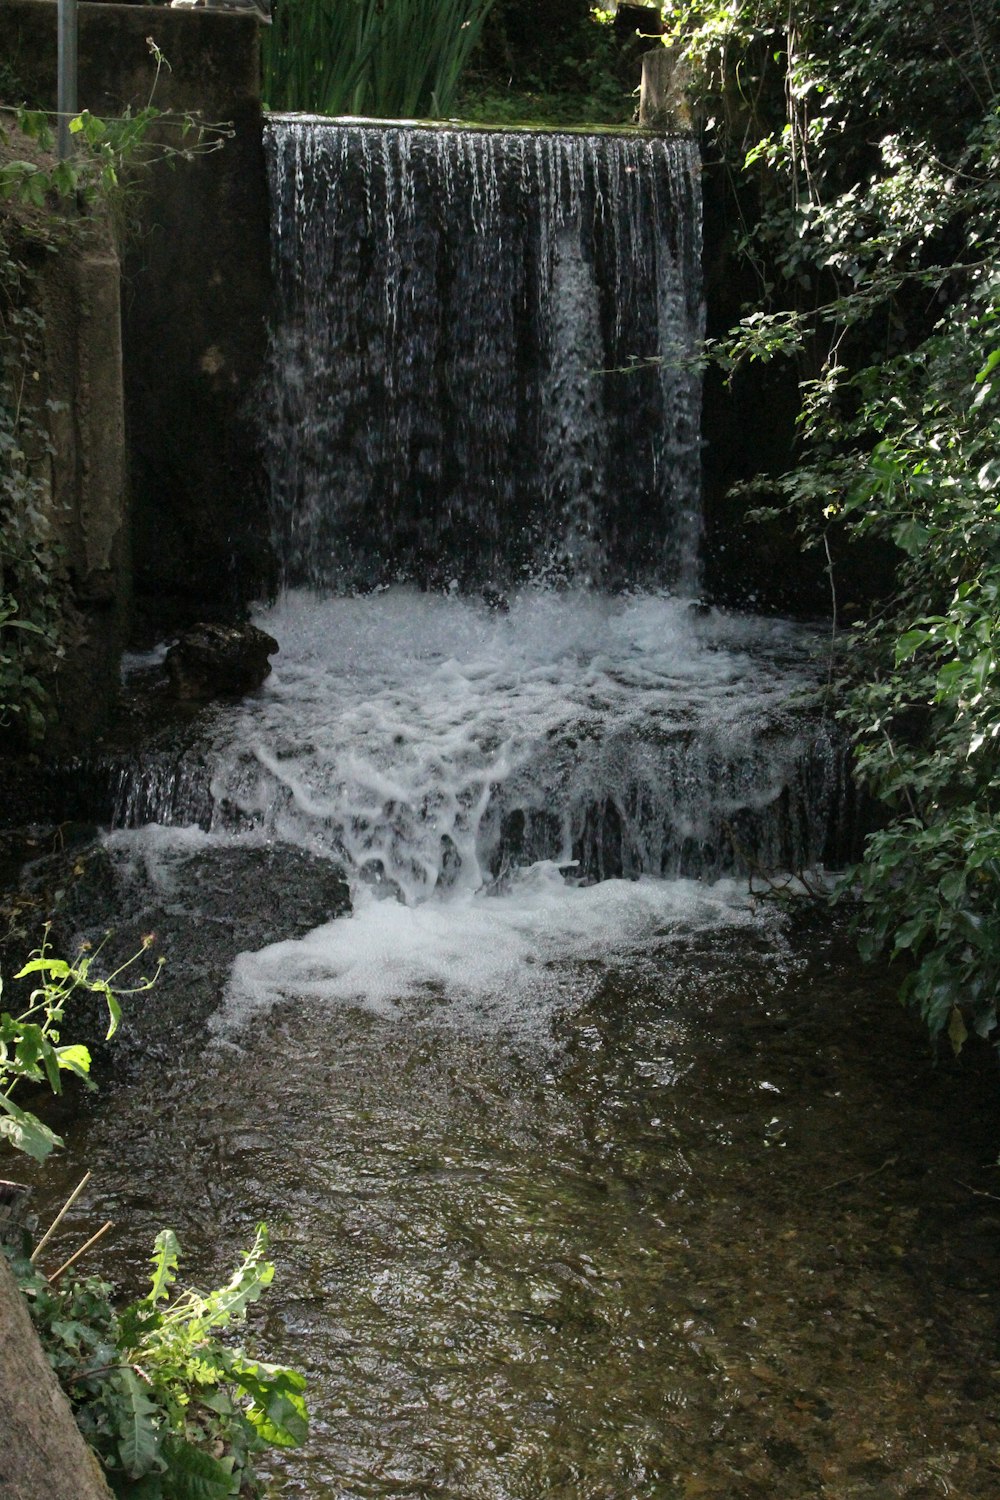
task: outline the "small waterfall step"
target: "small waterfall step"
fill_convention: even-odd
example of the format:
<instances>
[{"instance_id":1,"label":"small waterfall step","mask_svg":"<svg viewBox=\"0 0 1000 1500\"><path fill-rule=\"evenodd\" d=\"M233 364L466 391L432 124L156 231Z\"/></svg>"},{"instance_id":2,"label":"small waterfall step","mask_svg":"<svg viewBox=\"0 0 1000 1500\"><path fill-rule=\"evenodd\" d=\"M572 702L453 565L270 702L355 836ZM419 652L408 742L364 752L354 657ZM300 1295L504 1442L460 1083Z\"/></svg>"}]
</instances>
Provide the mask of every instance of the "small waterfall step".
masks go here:
<instances>
[{"instance_id":1,"label":"small waterfall step","mask_svg":"<svg viewBox=\"0 0 1000 1500\"><path fill-rule=\"evenodd\" d=\"M716 613L703 618L682 601L658 593L615 598L587 592L528 591L512 598L506 615L473 600L400 588L364 598L319 598L305 592L290 594L263 619L282 644L272 676L257 697L213 712L200 744L104 768L117 826L196 824L221 835L289 843L343 862L355 878L388 887L412 905L444 890L495 887L513 870L549 861L583 882L644 875L713 877L749 868L792 870L841 862L849 853L847 750L836 726L793 702L815 684L814 637L802 627Z\"/></svg>"}]
</instances>

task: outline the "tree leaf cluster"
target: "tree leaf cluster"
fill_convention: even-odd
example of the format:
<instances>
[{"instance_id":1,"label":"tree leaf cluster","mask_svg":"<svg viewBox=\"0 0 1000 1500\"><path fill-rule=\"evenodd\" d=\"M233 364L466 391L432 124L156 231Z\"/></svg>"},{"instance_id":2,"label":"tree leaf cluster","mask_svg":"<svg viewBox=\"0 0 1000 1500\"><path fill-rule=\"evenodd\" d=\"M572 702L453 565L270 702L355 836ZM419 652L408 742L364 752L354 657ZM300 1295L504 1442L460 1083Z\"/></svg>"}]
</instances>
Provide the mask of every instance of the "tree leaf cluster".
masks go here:
<instances>
[{"instance_id":1,"label":"tree leaf cluster","mask_svg":"<svg viewBox=\"0 0 1000 1500\"><path fill-rule=\"evenodd\" d=\"M738 209L736 251L755 266L760 294L735 328L708 352L727 370L775 358L795 362L801 408L792 462L785 475L756 485L767 510L790 509L804 545L833 553L875 540L895 550L895 586L862 621L843 620L833 704L853 738L858 777L882 806L883 820L844 889L863 904L863 953L905 963L902 997L958 1049L971 1029L987 1036L995 1027L1000 975L1000 64L1000 12L975 0L900 6L889 0L792 0L792 4L736 3L674 5L671 44L687 51L712 148L728 166Z\"/></svg>"}]
</instances>

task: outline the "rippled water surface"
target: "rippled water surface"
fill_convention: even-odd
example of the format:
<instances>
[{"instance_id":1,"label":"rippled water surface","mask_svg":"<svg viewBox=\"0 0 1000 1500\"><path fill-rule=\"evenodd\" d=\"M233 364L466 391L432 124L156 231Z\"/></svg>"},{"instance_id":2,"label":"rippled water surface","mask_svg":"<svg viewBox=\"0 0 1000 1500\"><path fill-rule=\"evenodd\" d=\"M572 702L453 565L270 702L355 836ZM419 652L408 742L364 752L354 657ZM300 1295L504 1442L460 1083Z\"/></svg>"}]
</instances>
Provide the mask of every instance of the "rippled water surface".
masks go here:
<instances>
[{"instance_id":1,"label":"rippled water surface","mask_svg":"<svg viewBox=\"0 0 1000 1500\"><path fill-rule=\"evenodd\" d=\"M271 1010L240 1041L102 1093L78 1125L57 1174L68 1184L87 1163L96 1177L69 1237L106 1216L118 1225L101 1267L133 1286L155 1228L175 1224L197 1278L220 1274L261 1217L271 1224L279 1276L253 1324L259 1348L309 1371L314 1428L308 1448L279 1460L274 1495L500 1500L707 1497L989 1497L997 1494L996 1202L979 1196L996 1188L992 1080L981 1097L948 1066L933 1071L917 1039L845 961L840 941L813 932L784 937L768 922L757 933L676 931L609 967L591 958L540 1036L448 1023L446 997L432 994L387 1019L355 1006Z\"/></svg>"}]
</instances>

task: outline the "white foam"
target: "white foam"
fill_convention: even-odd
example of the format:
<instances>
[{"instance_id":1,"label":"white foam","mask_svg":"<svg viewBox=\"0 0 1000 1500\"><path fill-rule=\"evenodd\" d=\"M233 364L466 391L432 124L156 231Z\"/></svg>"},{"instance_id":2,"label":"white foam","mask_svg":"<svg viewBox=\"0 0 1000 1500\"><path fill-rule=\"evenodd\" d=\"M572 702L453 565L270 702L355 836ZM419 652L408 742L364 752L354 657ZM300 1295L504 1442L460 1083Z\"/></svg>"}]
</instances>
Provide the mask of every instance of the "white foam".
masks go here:
<instances>
[{"instance_id":1,"label":"white foam","mask_svg":"<svg viewBox=\"0 0 1000 1500\"><path fill-rule=\"evenodd\" d=\"M452 851L448 880L471 894L489 881L480 834L487 810L497 813L497 789L508 788L521 806L541 810L605 797L616 780L636 779L635 756L646 786L678 779L654 759L671 736L696 734L716 763L751 764L753 723L780 709L803 671L803 633L786 625L693 615L688 602L660 595L615 598L589 593L523 591L503 615L470 598L435 596L400 587L377 596L318 598L299 590L258 619L281 643L264 692L235 710L221 731L212 786L217 806L237 810L267 833L390 877L412 906L433 892ZM692 754L672 794L692 805L679 807L676 822L696 829L717 789L707 785ZM737 791L744 806L762 805L781 791L783 764L772 744ZM562 847L535 851L563 861L571 857L568 823Z\"/></svg>"},{"instance_id":2,"label":"white foam","mask_svg":"<svg viewBox=\"0 0 1000 1500\"><path fill-rule=\"evenodd\" d=\"M302 940L281 942L238 958L213 1031L229 1038L252 1022L253 1015L284 1001L321 1005L358 1004L388 1019L416 1013L435 1025L505 1028L520 1034L546 1031L553 1010L570 999L583 1000L623 958L633 967L684 933L773 922L775 913L756 910L744 884L726 879L707 886L694 881L612 880L590 886L576 886L550 863L523 872L503 895L464 893L410 907L361 889L354 914L315 929Z\"/></svg>"},{"instance_id":3,"label":"white foam","mask_svg":"<svg viewBox=\"0 0 1000 1500\"><path fill-rule=\"evenodd\" d=\"M155 829L115 836L119 859L143 860L146 874L168 894L184 881L184 858L217 840L282 841L343 860L352 881L354 915L237 959L216 1030L231 1036L259 1009L286 1000L316 1004L360 1004L391 1018L403 1006L451 1024L472 1018L521 1030L541 1023L562 1000L598 983L609 963L638 962L681 932L758 922L740 883L648 879L583 885L574 878L567 802L588 808L612 794L623 808L636 784L651 804L649 870L664 835L659 795L681 837L705 838L706 809L762 805L781 791L786 742L769 731L795 686L811 680L807 635L789 624L694 614L686 601L653 594L614 598L590 593L524 591L503 614L475 600L398 588L363 598L287 595L258 621L281 642L272 675L260 694L218 714L209 759L218 818L212 832ZM554 817L564 847L524 869L503 851L505 807ZM641 807L629 838L642 836Z\"/></svg>"}]
</instances>

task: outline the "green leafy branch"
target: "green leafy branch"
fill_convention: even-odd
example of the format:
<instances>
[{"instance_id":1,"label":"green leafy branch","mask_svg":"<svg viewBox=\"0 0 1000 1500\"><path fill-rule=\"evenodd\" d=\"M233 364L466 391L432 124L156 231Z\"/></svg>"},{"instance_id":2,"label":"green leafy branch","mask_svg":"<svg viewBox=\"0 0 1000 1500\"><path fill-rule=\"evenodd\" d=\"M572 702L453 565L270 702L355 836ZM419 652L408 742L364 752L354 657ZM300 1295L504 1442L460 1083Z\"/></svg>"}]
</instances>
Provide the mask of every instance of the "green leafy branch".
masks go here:
<instances>
[{"instance_id":1,"label":"green leafy branch","mask_svg":"<svg viewBox=\"0 0 1000 1500\"><path fill-rule=\"evenodd\" d=\"M970 1032L994 1033L1000 986L1000 421L1000 17L948 0L937 6L902 6L888 0L671 0L667 41L688 61L695 105L732 185L735 251L756 273L759 295L734 327L707 350L729 379L753 363L781 359L793 362L801 399L794 448L786 474L759 476L741 489L768 503L758 515L790 514L804 546L825 549L829 571L852 543L876 544L896 561L892 586L846 634L835 618L837 680L827 697L852 737L857 777L881 806L884 821L840 891L859 902L862 952L900 961L903 999L958 1049Z\"/></svg>"},{"instance_id":2,"label":"green leafy branch","mask_svg":"<svg viewBox=\"0 0 1000 1500\"><path fill-rule=\"evenodd\" d=\"M275 1275L264 1224L225 1285L209 1292L176 1287L181 1249L173 1230L162 1229L155 1242L149 1291L118 1313L112 1302L113 1289L99 1278L61 1281L81 1249L47 1279L33 1264L65 1212L65 1207L30 1259L11 1258L37 1330L84 1435L101 1460L114 1493L135 1500L217 1500L258 1494L251 1458L266 1446L298 1446L308 1434L303 1375L255 1358L229 1340ZM104 977L93 971L100 952L83 949L72 964L50 953L46 938L14 978L36 982L22 1010L0 1013L0 1137L40 1160L62 1142L45 1124L13 1102L11 1092L22 1084L46 1084L58 1095L66 1072L91 1086L88 1048L60 1042L59 1028L70 1000L85 994L99 997L107 1012L107 1039L118 1029L123 997L146 993L157 980L162 959L151 977L132 977L136 965L155 940L145 937L139 950Z\"/></svg>"},{"instance_id":3,"label":"green leafy branch","mask_svg":"<svg viewBox=\"0 0 1000 1500\"><path fill-rule=\"evenodd\" d=\"M157 980L163 961L161 957L151 977L140 977L125 985L121 983L151 946L153 937L145 938L141 948L104 978L92 971L100 952L81 951L73 963L54 957L49 950L47 938L14 977L15 981L30 979L39 981L30 993L26 1007L14 1014L0 1010L0 1139L40 1161L64 1143L46 1124L11 1098L13 1091L24 1084L47 1084L54 1094L62 1093L62 1075L69 1072L93 1088L90 1078L91 1055L86 1045L60 1042L60 1029L69 1003L85 994L97 996L105 1003L108 1019L106 1038L113 1036L121 1016L121 998L148 992Z\"/></svg>"},{"instance_id":4,"label":"green leafy branch","mask_svg":"<svg viewBox=\"0 0 1000 1500\"><path fill-rule=\"evenodd\" d=\"M112 1288L95 1277L57 1289L25 1264L16 1268L37 1329L60 1380L70 1397L79 1427L100 1458L114 1493L137 1500L226 1500L229 1496L257 1494L252 1456L267 1446L293 1447L303 1442L309 1429L302 1374L253 1358L226 1341L273 1279L274 1266L267 1258L267 1231L263 1225L226 1284L207 1294L188 1287L174 1293L181 1250L173 1230L162 1230L155 1241L151 1284L147 1295L116 1312L111 1301Z\"/></svg>"}]
</instances>

